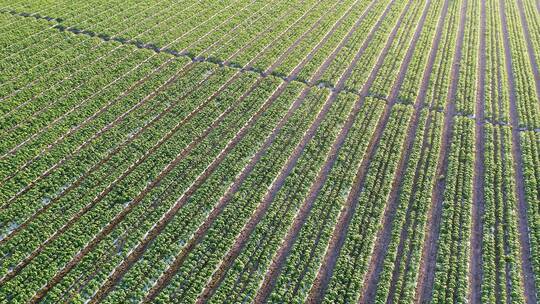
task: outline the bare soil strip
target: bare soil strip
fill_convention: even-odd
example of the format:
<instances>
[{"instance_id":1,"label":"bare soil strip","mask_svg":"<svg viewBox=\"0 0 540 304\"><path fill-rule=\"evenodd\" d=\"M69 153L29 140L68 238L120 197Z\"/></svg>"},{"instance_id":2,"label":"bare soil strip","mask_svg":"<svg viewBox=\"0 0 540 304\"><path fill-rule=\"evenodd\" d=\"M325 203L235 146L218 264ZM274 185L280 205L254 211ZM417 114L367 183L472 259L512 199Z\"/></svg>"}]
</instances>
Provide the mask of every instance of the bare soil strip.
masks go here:
<instances>
[{"instance_id":1,"label":"bare soil strip","mask_svg":"<svg viewBox=\"0 0 540 304\"><path fill-rule=\"evenodd\" d=\"M460 22L458 32L458 36L455 50L451 74L451 85L448 93L444 120L443 133L440 151L436 173L437 179L432 194L432 205L428 215L427 234L424 245L420 266L420 276L418 281L419 287L417 290L416 298L419 303L429 302L432 296L439 237L442 212L443 197L446 184L445 178L439 178L447 172L448 162L452 138L455 111L455 98L457 93L459 76L460 64L462 57L462 49L464 37L464 31L466 19L467 0L462 3L460 15Z\"/></svg>"},{"instance_id":2,"label":"bare soil strip","mask_svg":"<svg viewBox=\"0 0 540 304\"><path fill-rule=\"evenodd\" d=\"M54 276L31 300L32 303L36 303L72 269L77 264L82 260L84 256L94 249L104 237L108 235L135 207L139 205L145 196L155 187L197 146L224 120L226 116L232 112L234 108L252 93L262 81L261 77L253 86L240 97L236 103L232 105L224 112L201 134L177 155L171 162L167 164L155 179L145 187L143 191L139 193L129 206L124 209L119 213L88 243L58 272ZM239 132L242 132L242 138L246 131L243 127ZM99 200L105 196L100 193ZM263 112L257 112L258 116L262 115ZM262 108L266 108L266 103Z\"/></svg>"},{"instance_id":3,"label":"bare soil strip","mask_svg":"<svg viewBox=\"0 0 540 304\"><path fill-rule=\"evenodd\" d=\"M523 163L522 154L519 131L519 118L517 110L517 97L511 52L510 47L510 41L507 23L505 6L504 1L500 0L499 7L503 37L505 60L506 75L509 88L510 106L510 121L512 128L512 153L515 175L515 183L517 198L519 239L521 247L521 258L525 298L528 304L532 304L537 303L537 293L535 285L535 276L532 268L531 255L531 251L527 213L527 202L525 196L525 186L523 170Z\"/></svg>"},{"instance_id":4,"label":"bare soil strip","mask_svg":"<svg viewBox=\"0 0 540 304\"><path fill-rule=\"evenodd\" d=\"M72 153L64 158L48 169L38 177L16 194L15 196L19 196L29 190L40 180L47 176L56 168L70 159L77 152L90 143L90 141L100 136L103 132L109 129L105 128L94 134L90 140L86 141ZM61 141L79 129L105 110L101 110L97 113L96 113L90 117L81 124L71 129L65 134L46 147L35 157L29 162L31 162L48 152ZM262 31L252 39L245 45L241 47L238 51L233 54L222 63L217 64L234 67L234 64L230 63L231 60L248 47L266 31ZM273 45L270 42L265 48L243 67L239 68L239 71L251 70L253 64L263 54ZM321 2L317 2L317 4L313 6L308 10L289 27L278 36L280 37L291 29L296 24L316 7ZM213 44L203 51L203 53L213 48L216 44ZM194 57L192 61L200 62L206 60L198 57L196 61ZM319 19L312 27L316 27L320 23ZM17 197L11 197L8 202L12 201ZM110 127L114 127L117 123L113 123ZM311 29L307 31L311 33ZM160 68L156 71L159 72ZM29 165L28 162L25 166ZM261 72L261 76L263 76Z\"/></svg>"},{"instance_id":5,"label":"bare soil strip","mask_svg":"<svg viewBox=\"0 0 540 304\"><path fill-rule=\"evenodd\" d=\"M120 266L116 268L114 272L107 279L105 283L93 297L90 303L99 303L110 291L127 270L140 258L150 243L157 237L178 211L183 207L187 200L207 179L221 163L232 149L238 144L260 117L273 103L281 94L285 89L286 85L282 84L265 103L257 113L253 116L249 120L213 161L191 185L188 189L173 206L168 210L145 236L145 237L135 248L126 259L123 260Z\"/></svg>"},{"instance_id":6,"label":"bare soil strip","mask_svg":"<svg viewBox=\"0 0 540 304\"><path fill-rule=\"evenodd\" d=\"M438 49L442 32L442 27L448 11L448 2L446 1L438 23L437 32L437 36L434 41L423 78L417 99L417 107L421 107L426 97L427 91ZM413 192L409 200L405 217L406 221L403 229L401 233L394 265L400 265L403 258L405 258L405 270L409 270L413 251L409 251L406 256L402 256L406 246L411 246L412 238L409 244L405 244L405 240L409 237L409 226L412 220L414 220L412 232L416 234L417 221L411 218L412 206L416 196L416 191L413 186ZM426 153L431 154L430 150L428 146L430 128L433 118L430 111L427 118L423 134L423 139L419 159L424 160ZM421 184L425 184L426 175L428 168L428 162L424 162L422 166L419 162L416 167L413 181L413 185L417 185L420 179L421 170L423 171ZM390 301L394 296L396 292L399 267L395 267L393 271L392 278L387 300ZM404 163L408 163L410 156L411 146L406 151L406 155ZM398 199L399 189L396 189L397 193L393 194L393 200ZM416 122L413 128L417 128ZM404 175L400 175L402 180ZM400 297L403 295L403 290ZM434 132L431 136L433 138ZM418 120L418 117L414 119Z\"/></svg>"},{"instance_id":7,"label":"bare soil strip","mask_svg":"<svg viewBox=\"0 0 540 304\"><path fill-rule=\"evenodd\" d=\"M485 208L484 205L485 170L484 166L485 160L485 149L484 110L485 106L486 48L486 9L485 0L481 1L480 23L479 38L478 60L477 75L478 73L476 106L475 113L475 152L473 184L472 226L473 230L471 234L471 246L469 277L469 301L472 303L481 303L481 293L483 274L482 242L483 238L483 216Z\"/></svg>"}]
</instances>

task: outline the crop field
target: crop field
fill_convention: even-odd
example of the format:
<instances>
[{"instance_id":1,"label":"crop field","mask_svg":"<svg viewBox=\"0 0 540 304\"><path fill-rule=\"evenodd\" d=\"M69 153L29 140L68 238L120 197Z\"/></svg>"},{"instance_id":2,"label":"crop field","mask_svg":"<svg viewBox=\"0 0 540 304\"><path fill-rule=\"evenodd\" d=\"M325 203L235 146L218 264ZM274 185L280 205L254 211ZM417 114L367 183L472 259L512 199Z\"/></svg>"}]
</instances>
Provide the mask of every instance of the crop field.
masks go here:
<instances>
[{"instance_id":1,"label":"crop field","mask_svg":"<svg viewBox=\"0 0 540 304\"><path fill-rule=\"evenodd\" d=\"M528 303L540 302L540 0L0 0L0 303Z\"/></svg>"}]
</instances>

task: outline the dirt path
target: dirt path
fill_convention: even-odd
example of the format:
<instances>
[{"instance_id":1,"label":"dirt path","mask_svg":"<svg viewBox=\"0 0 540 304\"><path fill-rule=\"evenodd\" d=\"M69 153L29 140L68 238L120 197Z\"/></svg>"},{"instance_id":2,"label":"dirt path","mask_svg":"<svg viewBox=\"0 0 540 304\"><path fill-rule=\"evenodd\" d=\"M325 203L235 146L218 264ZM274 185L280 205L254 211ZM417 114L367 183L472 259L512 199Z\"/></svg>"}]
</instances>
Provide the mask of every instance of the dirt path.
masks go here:
<instances>
[{"instance_id":1,"label":"dirt path","mask_svg":"<svg viewBox=\"0 0 540 304\"><path fill-rule=\"evenodd\" d=\"M472 303L481 303L481 289L483 277L482 241L483 235L484 193L484 186L485 170L484 166L485 160L485 136L484 123L485 119L484 112L485 106L486 46L486 9L485 0L481 0L481 6L480 19L479 42L477 75L479 75L477 83L477 93L475 115L475 149L473 187L472 222L470 265L469 274L469 301Z\"/></svg>"},{"instance_id":2,"label":"dirt path","mask_svg":"<svg viewBox=\"0 0 540 304\"><path fill-rule=\"evenodd\" d=\"M510 47L510 40L508 30L506 15L506 11L504 1L499 1L499 8L501 20L505 58L505 64L507 80L509 86L510 108L510 121L512 128L512 156L514 160L515 182L517 197L518 219L519 239L521 247L521 259L525 297L528 304L537 303L537 295L534 272L532 268L531 257L531 251L527 213L527 202L525 196L525 185L523 171L523 163L519 129L519 118L517 108L517 100L514 75L513 74L513 65Z\"/></svg>"}]
</instances>

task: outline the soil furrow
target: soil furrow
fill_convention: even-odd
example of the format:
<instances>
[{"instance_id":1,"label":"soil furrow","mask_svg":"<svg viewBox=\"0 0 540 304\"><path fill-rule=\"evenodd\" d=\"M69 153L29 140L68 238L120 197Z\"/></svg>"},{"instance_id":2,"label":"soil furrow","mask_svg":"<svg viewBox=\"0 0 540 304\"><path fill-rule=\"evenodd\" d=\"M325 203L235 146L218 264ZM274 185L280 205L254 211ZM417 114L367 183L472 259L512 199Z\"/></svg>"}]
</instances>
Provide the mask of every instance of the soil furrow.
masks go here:
<instances>
[{"instance_id":1,"label":"soil furrow","mask_svg":"<svg viewBox=\"0 0 540 304\"><path fill-rule=\"evenodd\" d=\"M31 140L40 135L50 128L59 121L82 106L88 101L107 88L113 85L122 78L129 74L156 56L160 52L165 51L152 44L145 44L136 39L126 40L119 38L113 41L118 41L122 43L106 54L99 58L102 58L126 44L132 44L140 48L144 48L154 50L154 55L150 56L123 75L112 82L101 88L79 103L65 113L58 117L52 122L45 127L34 133L29 137L1 156L0 159L2 159L8 155L13 154L19 150L24 145ZM116 103L117 99L115 99L113 103L109 102L105 106L76 126L70 129L64 136L67 136L89 123L108 109L112 104ZM166 62L161 65L157 70L157 73L171 63L174 58L169 58ZM62 97L68 98L70 93L84 86L84 82L82 82ZM109 35L103 34L97 34L104 41L109 41L114 40ZM37 115L58 101L54 101L46 106L39 109L33 116ZM43 94L51 87L37 95L32 96L26 103L32 102L34 99ZM235 15L232 15L208 33L212 32L233 17ZM177 41L186 35L184 34L177 38L162 49L166 49L168 45L172 45L176 41ZM76 34L85 33L88 31L76 30ZM62 82L68 79L73 73L62 79ZM134 89L144 82L144 81L133 86ZM191 44L192 45L200 41L201 37ZM119 98L126 97L123 93ZM94 35L94 33L90 31L90 36ZM45 150L50 150L49 145ZM131 87L126 91L132 91ZM204 61L199 59L193 61ZM61 140L65 137L60 137L59 140ZM127 57L126 55L120 62ZM190 56L182 56L186 58ZM135 51L133 51L128 54L131 54ZM179 55L174 56L179 58ZM145 32L149 30L148 28ZM10 132L11 130L6 131Z\"/></svg>"},{"instance_id":2,"label":"soil furrow","mask_svg":"<svg viewBox=\"0 0 540 304\"><path fill-rule=\"evenodd\" d=\"M180 97L178 99L141 128L134 134L119 145L90 169L81 176L58 196L54 198L51 202L34 214L17 228L4 238L0 240L0 245L11 238L29 224L27 223L51 207L52 203L64 196L74 188L78 186L81 182L93 172L110 159L124 147L131 142L140 136L143 132L169 112L182 100L191 94L195 90L205 83L214 74L214 72L208 75L191 90ZM184 125L196 115L216 97L220 94L232 83L240 76L240 73L236 73L205 101L200 104L196 109L191 112L166 135L167 139L160 139L160 143L165 141L178 131L180 127ZM245 46L239 49L243 49L247 46ZM259 36L258 34L254 39Z\"/></svg>"},{"instance_id":3,"label":"soil furrow","mask_svg":"<svg viewBox=\"0 0 540 304\"><path fill-rule=\"evenodd\" d=\"M256 89L262 80L261 77L254 85L239 98L235 104L233 104L224 112L200 135L185 148L170 162L166 165L155 179L145 187L129 205L119 213L88 243L54 276L33 298L31 302L36 303L55 285L87 254L95 248L99 242L115 228L136 206L140 204L144 197L154 188L197 146L225 119L227 115L231 113L237 105L241 103L244 99ZM99 199L103 198L104 194L100 194Z\"/></svg>"},{"instance_id":4,"label":"soil furrow","mask_svg":"<svg viewBox=\"0 0 540 304\"><path fill-rule=\"evenodd\" d=\"M483 216L485 211L484 202L485 198L484 194L485 162L485 132L484 125L485 117L484 112L485 108L486 46L486 9L485 0L481 0L480 24L477 75L478 74L475 116L475 152L474 165L473 188L472 221L471 246L470 266L469 275L469 301L472 303L480 303L482 295L481 291L482 287L483 273L483 260L482 256L483 238Z\"/></svg>"},{"instance_id":5,"label":"soil furrow","mask_svg":"<svg viewBox=\"0 0 540 304\"><path fill-rule=\"evenodd\" d=\"M203 291L198 298L199 303L206 302L213 294L224 278L224 276L247 242L252 232L264 215L272 202L277 193L282 187L285 180L293 168L300 157L305 147L314 135L319 126L322 122L353 70L361 56L364 52L378 26L375 26L369 34L345 72L341 76L336 88L328 98L319 114L291 155L261 202L249 220L244 226L232 247L222 261ZM340 44L335 50L333 56L328 57L311 79L309 83L314 83L317 81L333 60L338 51L344 46L360 24L371 7L371 4L343 39ZM390 2L382 16L384 17L394 1ZM383 18L379 18L378 25Z\"/></svg>"},{"instance_id":6,"label":"soil furrow","mask_svg":"<svg viewBox=\"0 0 540 304\"><path fill-rule=\"evenodd\" d=\"M0 97L0 101L10 98L14 96L23 90L32 86L39 81L46 78L47 74L42 75L41 76L27 83L23 86L14 90L9 94L5 96ZM85 55L83 51L78 56L71 59L60 65L55 66L49 73L54 73L61 70L72 63L76 62L81 57ZM33 66L26 71L31 71L40 65L53 59L62 53L50 57L36 65ZM128 31L131 28L127 28L112 37L111 40L117 41L122 39L116 38L119 36ZM14 78L10 79L10 84L21 78L24 75L22 74ZM163 11L159 11L149 17L144 18L143 20L147 20L154 17ZM142 10L128 18L134 18L138 15L143 13L147 10ZM88 52L92 52L102 44L97 44L91 48ZM178 13L181 13L188 9L195 4L190 5L192 6L188 6ZM105 35L104 33L98 34L93 33L100 38ZM94 33L88 30L82 31L84 32ZM60 29L57 26L53 26L54 29ZM7 83L2 83L0 86L1 87ZM125 17L122 21L124 21L129 17ZM40 52L47 50L45 49L41 49ZM71 28L72 27L67 27L66 30ZM149 9L153 7L149 7Z\"/></svg>"},{"instance_id":7,"label":"soil furrow","mask_svg":"<svg viewBox=\"0 0 540 304\"><path fill-rule=\"evenodd\" d=\"M257 121L260 117L273 103L281 94L285 90L286 85L282 83L278 88L259 110L238 132L235 136L195 181L190 186L185 192L164 215L160 219L146 235L143 239L122 262L108 278L106 283L100 287L99 291L95 294L90 303L98 303L106 296L118 281L142 255L152 240L160 233L187 201L188 198L199 188L221 163L230 151L234 148Z\"/></svg>"},{"instance_id":8,"label":"soil furrow","mask_svg":"<svg viewBox=\"0 0 540 304\"><path fill-rule=\"evenodd\" d=\"M399 70L398 77L393 86L389 100L384 112L375 129L376 131L369 143L366 153L358 170L352 187L353 191L349 194L345 206L340 213L337 224L332 234L327 250L312 287L309 293L307 301L311 303L318 303L322 301L322 298L331 276L334 268L341 248L345 240L346 232L357 206L358 199L361 193L368 167L373 156L377 149L378 144L382 136L383 130L388 121L392 107L396 102L399 89L405 78L406 71L413 54L419 36L421 32L422 26L418 26L414 36ZM425 20L425 16L423 16L423 21Z\"/></svg>"},{"instance_id":9,"label":"soil furrow","mask_svg":"<svg viewBox=\"0 0 540 304\"><path fill-rule=\"evenodd\" d=\"M136 133L118 146L108 155L103 158L63 191L61 195L55 197L51 202L34 213L9 234L4 239L0 240L0 245L11 239L21 231L27 227L32 221L52 207L59 199L80 185L87 177L98 169L102 165L108 161L122 149L142 134L146 130L165 115L171 111L177 104L191 94L193 92L188 92L182 96L153 119ZM217 96L222 93L225 88L233 81L237 79L237 76L229 80L208 98L204 101L179 122L170 130L151 148L146 152L145 152L143 157L138 159L128 167L128 169L121 175L126 175L133 171L141 162L151 155L152 151L157 150L160 146L171 138L179 129L190 121L207 105ZM197 84L197 87L204 84L209 78L205 78Z\"/></svg>"},{"instance_id":10,"label":"soil furrow","mask_svg":"<svg viewBox=\"0 0 540 304\"><path fill-rule=\"evenodd\" d=\"M13 270L0 279L0 284L12 278L31 262L47 245L57 239L80 219L85 214L98 204L109 193L113 190L115 185L119 183L149 157L171 137L172 137L182 124L178 124L176 129L168 132L158 143L148 150L139 158L133 163L118 177L112 182L86 205L70 218L63 226L58 229L28 256L21 261ZM144 191L140 193L136 200L135 198L132 204L122 211L122 213L129 212L145 195L149 191L158 184L161 179L173 169L175 165L194 149L206 136L211 131L209 127L205 132L194 140L180 152L178 156L163 169L153 182L146 187ZM234 107L230 107L213 122L212 126L217 125L224 119L226 115L232 111Z\"/></svg>"}]
</instances>

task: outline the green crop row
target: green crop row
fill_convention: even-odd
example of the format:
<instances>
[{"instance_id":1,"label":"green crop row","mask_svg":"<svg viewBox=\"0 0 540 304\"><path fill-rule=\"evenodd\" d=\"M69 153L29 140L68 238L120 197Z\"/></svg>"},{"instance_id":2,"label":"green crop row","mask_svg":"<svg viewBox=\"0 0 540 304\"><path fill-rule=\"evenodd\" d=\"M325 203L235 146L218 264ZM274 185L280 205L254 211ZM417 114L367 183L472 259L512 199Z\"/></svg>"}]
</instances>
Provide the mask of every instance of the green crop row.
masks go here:
<instances>
[{"instance_id":1,"label":"green crop row","mask_svg":"<svg viewBox=\"0 0 540 304\"><path fill-rule=\"evenodd\" d=\"M269 298L269 302L280 303L287 301L300 302L305 299L319 267L330 236L335 225L340 208L344 205L348 193L351 189L355 174L355 170L349 170L359 166L383 108L383 102L367 97L340 151L326 182L320 192L305 223L302 227L279 276L276 281L276 285Z\"/></svg>"},{"instance_id":2,"label":"green crop row","mask_svg":"<svg viewBox=\"0 0 540 304\"><path fill-rule=\"evenodd\" d=\"M474 154L474 121L463 117L455 117L452 139L448 159L448 169L445 174L445 186L442 206L440 231L438 237L438 248L432 302L437 303L444 303L450 301L462 302L467 300L468 292L468 281L470 246L472 197L472 185Z\"/></svg>"},{"instance_id":3,"label":"green crop row","mask_svg":"<svg viewBox=\"0 0 540 304\"><path fill-rule=\"evenodd\" d=\"M400 148L406 136L406 128L402 128L410 118L412 108L398 104L392 107L387 126L384 130L378 147L370 163L358 201L353 203L357 205L348 229L344 244L340 251L332 277L328 285L328 289L325 295L324 302L329 303L357 301L361 290L364 276L367 269L367 264L375 242L375 237L379 229L388 195L390 191L392 183L383 183L379 181L392 179L401 153Z\"/></svg>"},{"instance_id":4,"label":"green crop row","mask_svg":"<svg viewBox=\"0 0 540 304\"><path fill-rule=\"evenodd\" d=\"M420 1L412 1L410 6L399 26L394 41L391 46L385 59L380 67L380 71L377 75L370 89L370 93L378 96L384 98L388 97L392 88L392 83L397 79L400 68L399 68L405 58L405 53L410 42L414 35L416 28L420 26L421 18L422 14L429 9L427 4ZM357 83L348 82L347 87L358 91L365 83L366 79L369 74L369 70L365 67L375 64L376 58L368 56L365 62L359 66L362 68L357 68L350 79L358 79ZM376 52L375 48L370 47L370 52ZM381 39L384 37L378 37L375 39ZM379 44L384 44L384 41ZM398 18L397 16L392 18Z\"/></svg>"},{"instance_id":5,"label":"green crop row","mask_svg":"<svg viewBox=\"0 0 540 304\"><path fill-rule=\"evenodd\" d=\"M517 214L517 207L513 165L513 160L511 152L511 132L509 127L485 124L486 131L485 184L485 195L483 225L484 230L482 248L483 270L483 279L482 298L486 302L498 300L516 302L524 302L522 290L519 240L517 232L518 219Z\"/></svg>"}]
</instances>

